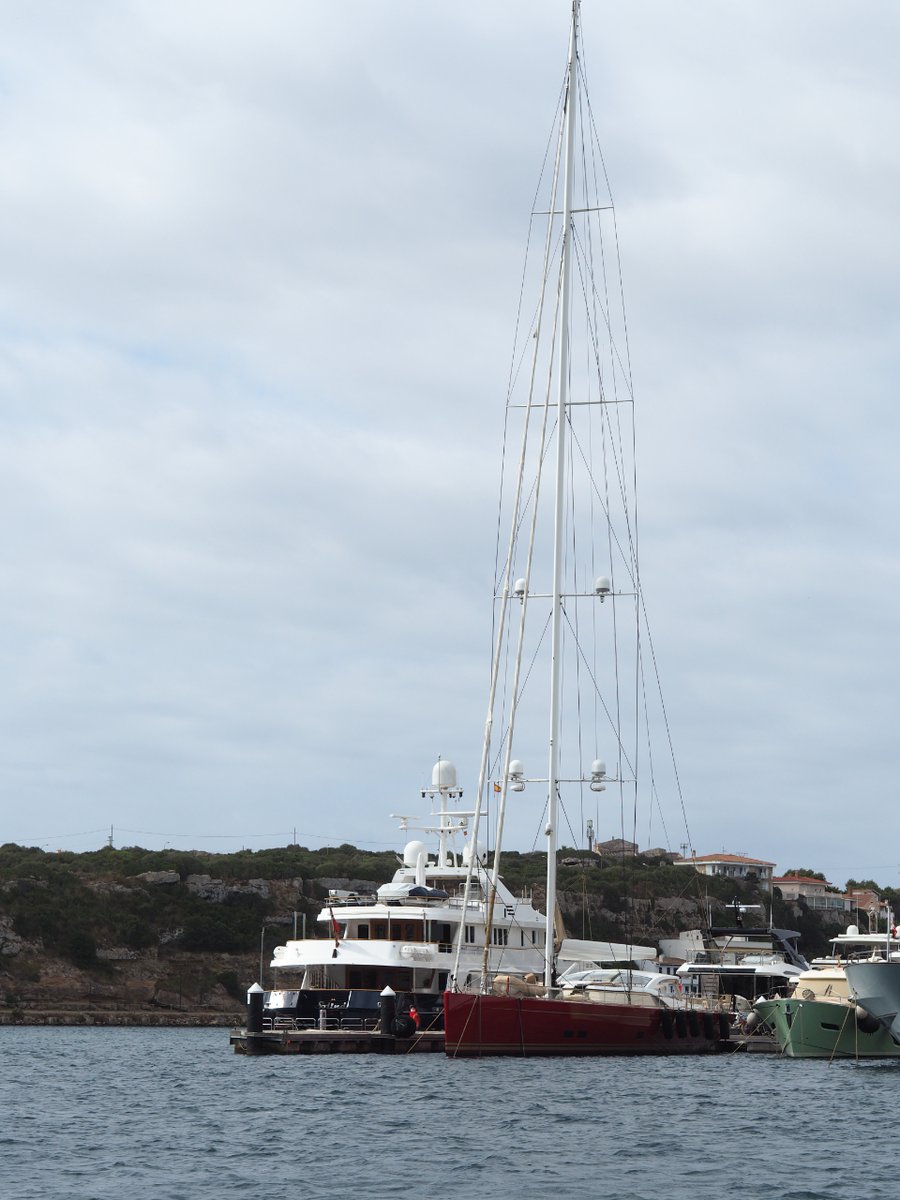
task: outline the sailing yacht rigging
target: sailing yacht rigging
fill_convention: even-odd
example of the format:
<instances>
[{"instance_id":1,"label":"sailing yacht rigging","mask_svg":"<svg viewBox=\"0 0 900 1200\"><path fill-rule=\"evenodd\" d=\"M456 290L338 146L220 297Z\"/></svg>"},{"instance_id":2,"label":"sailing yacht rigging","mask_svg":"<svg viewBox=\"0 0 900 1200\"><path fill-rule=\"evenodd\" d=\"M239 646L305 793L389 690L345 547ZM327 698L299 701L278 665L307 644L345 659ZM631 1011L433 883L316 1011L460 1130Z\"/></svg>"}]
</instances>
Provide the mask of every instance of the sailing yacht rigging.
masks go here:
<instances>
[{"instance_id":1,"label":"sailing yacht rigging","mask_svg":"<svg viewBox=\"0 0 900 1200\"><path fill-rule=\"evenodd\" d=\"M607 260L610 240L616 258L617 242L611 198L595 194L605 172L583 83L579 45L581 0L574 0L558 137L545 212L537 203L532 218L547 217L537 301L528 322L530 370L520 373L525 398L511 393L507 414L522 416L522 437L507 504L510 534L497 576L495 644L472 833L476 844L489 779L500 792L492 878L498 875L508 795L531 784L545 787L546 927L543 983L490 979L486 960L474 990L466 990L455 969L443 1002L448 1054L519 1054L696 1053L719 1049L728 1030L711 1012L687 1022L679 998L636 988L627 969L616 986L598 982L558 988L556 974L556 867L563 794L573 789L580 805L609 788L618 797L623 821L628 805L636 809L645 699L641 638L643 604L638 567L634 470L626 465L633 446L633 409L623 310L615 317L613 298L622 292ZM545 717L546 777L528 777L518 748L540 740L529 707L543 666L550 692L538 691ZM615 755L611 774L599 750L602 736ZM622 948L623 965L634 967L637 952ZM611 678L613 691L607 696L599 684L602 673ZM575 299L584 302L578 323L572 318ZM622 634L633 623L634 635L627 647ZM591 263L595 249L602 259L599 273ZM575 534L584 522L589 535Z\"/></svg>"}]
</instances>

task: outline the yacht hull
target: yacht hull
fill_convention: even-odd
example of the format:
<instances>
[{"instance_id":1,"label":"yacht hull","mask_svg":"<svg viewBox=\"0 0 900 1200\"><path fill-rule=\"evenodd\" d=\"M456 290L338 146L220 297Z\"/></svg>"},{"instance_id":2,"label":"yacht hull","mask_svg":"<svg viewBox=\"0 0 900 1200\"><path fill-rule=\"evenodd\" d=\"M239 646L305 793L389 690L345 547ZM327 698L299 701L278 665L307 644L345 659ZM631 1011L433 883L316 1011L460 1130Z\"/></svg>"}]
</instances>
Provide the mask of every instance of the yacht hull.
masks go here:
<instances>
[{"instance_id":1,"label":"yacht hull","mask_svg":"<svg viewBox=\"0 0 900 1200\"><path fill-rule=\"evenodd\" d=\"M856 1016L856 1006L851 1002L846 1003L788 998L777 998L768 1000L758 1000L754 1006L757 1013L772 1029L780 1052L788 1057L807 1058L869 1058L900 1057L900 1046L896 1045L888 1032L882 1027L868 1031L861 1028Z\"/></svg>"},{"instance_id":2,"label":"yacht hull","mask_svg":"<svg viewBox=\"0 0 900 1200\"><path fill-rule=\"evenodd\" d=\"M872 1016L878 1019L892 1036L900 1041L900 962L886 962L847 962L845 969L848 983L859 1004Z\"/></svg>"},{"instance_id":3,"label":"yacht hull","mask_svg":"<svg viewBox=\"0 0 900 1200\"><path fill-rule=\"evenodd\" d=\"M618 1001L605 1003L587 1001L445 992L444 1002L445 1050L450 1057L475 1056L575 1056L707 1054L719 1052L728 1045L728 1025L713 1013L684 1012Z\"/></svg>"}]
</instances>

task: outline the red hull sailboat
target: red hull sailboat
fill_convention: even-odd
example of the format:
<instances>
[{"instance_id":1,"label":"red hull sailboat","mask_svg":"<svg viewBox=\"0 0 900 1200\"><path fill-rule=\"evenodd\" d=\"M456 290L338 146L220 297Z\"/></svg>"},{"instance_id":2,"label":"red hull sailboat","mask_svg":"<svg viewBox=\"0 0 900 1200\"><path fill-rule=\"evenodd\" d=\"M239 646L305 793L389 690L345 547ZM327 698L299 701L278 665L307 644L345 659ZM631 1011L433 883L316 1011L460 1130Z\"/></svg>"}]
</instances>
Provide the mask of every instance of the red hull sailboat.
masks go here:
<instances>
[{"instance_id":1,"label":"red hull sailboat","mask_svg":"<svg viewBox=\"0 0 900 1200\"><path fill-rule=\"evenodd\" d=\"M608 978L582 979L572 987L557 961L556 886L558 823L584 821L585 803L611 786L615 798L597 820L632 820L636 829L639 795L660 801L649 750L644 646L650 644L638 563L634 466L628 465L634 439L633 395L623 306L616 259L618 240L610 197L596 193L606 174L595 138L593 113L583 89L579 51L579 0L573 0L569 54L561 104L557 152L546 157L549 198L536 204L531 223L547 218L542 253L526 258L538 268L537 301L516 326L527 333L514 355L505 446L514 452L510 421L522 418L519 458L503 471L502 509L510 531L504 559L501 545L495 598L495 645L471 843L479 856L478 827L490 779L498 801L493 877L496 890L507 795L537 783L544 789L547 878L543 985L510 969L510 979L490 977L487 949L496 942L490 895L483 927L467 919L472 893L467 879L456 959L459 965L462 939L486 948L480 979L454 969L444 999L445 1046L449 1056L696 1054L715 1052L728 1043L728 1019L678 996L635 986L640 958L636 947L620 946ZM529 778L518 755L536 739L549 760L546 772ZM522 705L542 672L545 663L550 693L539 687L540 732ZM610 773L597 752L611 741L615 764ZM584 303L577 323L570 312L576 297ZM573 382L574 367L585 368L585 382ZM650 762L649 787L643 780L645 759ZM567 813L562 793L574 797Z\"/></svg>"},{"instance_id":2,"label":"red hull sailboat","mask_svg":"<svg viewBox=\"0 0 900 1200\"><path fill-rule=\"evenodd\" d=\"M729 1030L726 1014L643 1006L630 1002L599 1003L534 996L519 997L447 992L444 998L445 1050L451 1057L492 1056L553 1056L662 1055L712 1053L719 1051L728 1038Z\"/></svg>"}]
</instances>

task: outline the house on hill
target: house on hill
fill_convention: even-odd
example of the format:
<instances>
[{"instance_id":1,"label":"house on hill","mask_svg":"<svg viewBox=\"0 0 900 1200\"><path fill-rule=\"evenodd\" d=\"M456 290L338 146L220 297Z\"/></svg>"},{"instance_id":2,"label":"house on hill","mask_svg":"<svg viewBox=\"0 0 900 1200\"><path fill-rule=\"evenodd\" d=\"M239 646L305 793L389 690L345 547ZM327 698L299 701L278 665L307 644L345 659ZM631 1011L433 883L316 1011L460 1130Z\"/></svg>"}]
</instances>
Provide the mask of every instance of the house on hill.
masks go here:
<instances>
[{"instance_id":1,"label":"house on hill","mask_svg":"<svg viewBox=\"0 0 900 1200\"><path fill-rule=\"evenodd\" d=\"M856 923L859 925L864 914L870 932L877 930L879 917L889 908L888 903L880 897L878 893L870 889L852 889L844 895L848 903L848 911L856 913Z\"/></svg>"},{"instance_id":2,"label":"house on hill","mask_svg":"<svg viewBox=\"0 0 900 1200\"><path fill-rule=\"evenodd\" d=\"M822 911L848 912L852 910L852 904L847 897L839 894L826 881L803 875L788 875L772 878L772 885L779 889L784 900L794 902L803 900L809 908Z\"/></svg>"},{"instance_id":3,"label":"house on hill","mask_svg":"<svg viewBox=\"0 0 900 1200\"><path fill-rule=\"evenodd\" d=\"M762 888L771 892L774 863L745 856L723 853L676 859L674 865L692 867L698 872L707 876L721 876L743 881L756 877Z\"/></svg>"},{"instance_id":4,"label":"house on hill","mask_svg":"<svg viewBox=\"0 0 900 1200\"><path fill-rule=\"evenodd\" d=\"M638 853L638 844L619 838L600 843L595 843L593 849L603 857L617 857L621 858L632 857Z\"/></svg>"},{"instance_id":5,"label":"house on hill","mask_svg":"<svg viewBox=\"0 0 900 1200\"><path fill-rule=\"evenodd\" d=\"M656 860L660 864L664 862L671 863L675 861L680 857L677 853L662 847L651 848L641 852L644 858Z\"/></svg>"}]
</instances>

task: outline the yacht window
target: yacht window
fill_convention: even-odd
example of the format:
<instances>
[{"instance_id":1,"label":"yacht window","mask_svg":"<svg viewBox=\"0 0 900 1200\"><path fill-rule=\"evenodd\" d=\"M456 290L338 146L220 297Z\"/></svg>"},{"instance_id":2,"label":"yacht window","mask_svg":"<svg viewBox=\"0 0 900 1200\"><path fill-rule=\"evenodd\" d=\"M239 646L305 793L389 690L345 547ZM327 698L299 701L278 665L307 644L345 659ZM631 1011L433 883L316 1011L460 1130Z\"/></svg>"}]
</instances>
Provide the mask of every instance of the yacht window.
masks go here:
<instances>
[{"instance_id":1,"label":"yacht window","mask_svg":"<svg viewBox=\"0 0 900 1200\"><path fill-rule=\"evenodd\" d=\"M350 989L375 989L377 985L376 973L374 970L358 969L349 969L347 977L347 984Z\"/></svg>"},{"instance_id":2,"label":"yacht window","mask_svg":"<svg viewBox=\"0 0 900 1200\"><path fill-rule=\"evenodd\" d=\"M468 944L474 944L475 940L475 928L471 925L466 925L465 930L465 942Z\"/></svg>"},{"instance_id":3,"label":"yacht window","mask_svg":"<svg viewBox=\"0 0 900 1200\"><path fill-rule=\"evenodd\" d=\"M452 930L450 924L445 922L431 922L431 940L449 948L452 944Z\"/></svg>"},{"instance_id":4,"label":"yacht window","mask_svg":"<svg viewBox=\"0 0 900 1200\"><path fill-rule=\"evenodd\" d=\"M357 932L356 934L357 938L365 940L369 938L369 927L368 923L360 923L357 927Z\"/></svg>"}]
</instances>

